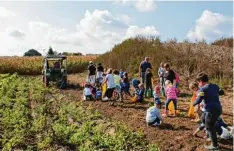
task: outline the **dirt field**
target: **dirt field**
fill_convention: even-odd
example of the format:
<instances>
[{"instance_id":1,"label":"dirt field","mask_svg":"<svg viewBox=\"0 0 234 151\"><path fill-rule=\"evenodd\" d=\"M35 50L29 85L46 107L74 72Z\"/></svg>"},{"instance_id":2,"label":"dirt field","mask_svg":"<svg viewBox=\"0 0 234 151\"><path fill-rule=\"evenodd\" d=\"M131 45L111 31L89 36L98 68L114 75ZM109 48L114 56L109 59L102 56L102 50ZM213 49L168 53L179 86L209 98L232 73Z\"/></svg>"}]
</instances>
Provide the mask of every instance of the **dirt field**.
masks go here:
<instances>
[{"instance_id":1,"label":"dirt field","mask_svg":"<svg viewBox=\"0 0 234 151\"><path fill-rule=\"evenodd\" d=\"M152 127L146 127L145 121L146 111L149 106L149 103L152 102L152 99L146 99L146 103L142 104L134 104L128 99L124 99L124 103L117 102L114 106L110 106L110 102L104 102L96 101L94 102L88 101L84 103L88 105L91 104L93 108L97 110L106 116L114 120L122 121L124 123L134 130L138 130L142 131L145 135L147 140L151 143L157 144L160 148L161 151L204 151L203 144L210 144L203 139L204 134L205 133L201 132L197 135L200 137L193 137L192 134L199 125L190 121L191 119L187 117L178 116L176 117L168 117L164 119L164 123L158 128ZM232 90L225 91L225 95L221 97L221 100L223 108L223 114L222 116L225 122L229 125L233 125L233 112L233 95ZM189 107L190 97L185 95L183 97L179 97L178 102L178 109L186 115ZM233 140L219 140L220 151L224 151L233 150ZM75 99L80 100L82 92L80 89L68 89L61 92L65 94L69 95ZM69 75L69 83L75 84L84 82L84 74L77 75ZM184 89L180 91L185 94L189 94L189 90ZM160 100L165 101L165 97ZM161 113L164 111L161 109Z\"/></svg>"}]
</instances>

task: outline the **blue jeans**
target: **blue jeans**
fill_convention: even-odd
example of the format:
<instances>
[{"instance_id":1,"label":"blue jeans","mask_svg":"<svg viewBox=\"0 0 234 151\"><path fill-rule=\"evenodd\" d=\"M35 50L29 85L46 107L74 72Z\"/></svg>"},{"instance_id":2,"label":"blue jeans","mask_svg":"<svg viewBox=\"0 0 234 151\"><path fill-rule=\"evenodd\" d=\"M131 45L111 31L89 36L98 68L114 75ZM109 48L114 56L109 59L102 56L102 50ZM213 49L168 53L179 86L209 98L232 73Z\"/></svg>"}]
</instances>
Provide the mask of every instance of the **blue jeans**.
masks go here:
<instances>
[{"instance_id":1,"label":"blue jeans","mask_svg":"<svg viewBox=\"0 0 234 151\"><path fill-rule=\"evenodd\" d=\"M173 101L174 106L174 110L177 110L177 100L175 99L167 99L166 103L165 104L165 109L168 110L169 110L168 107L170 102Z\"/></svg>"},{"instance_id":2,"label":"blue jeans","mask_svg":"<svg viewBox=\"0 0 234 151\"><path fill-rule=\"evenodd\" d=\"M161 120L157 117L156 118L153 122L148 123L148 125L152 126L159 125L160 125Z\"/></svg>"}]
</instances>

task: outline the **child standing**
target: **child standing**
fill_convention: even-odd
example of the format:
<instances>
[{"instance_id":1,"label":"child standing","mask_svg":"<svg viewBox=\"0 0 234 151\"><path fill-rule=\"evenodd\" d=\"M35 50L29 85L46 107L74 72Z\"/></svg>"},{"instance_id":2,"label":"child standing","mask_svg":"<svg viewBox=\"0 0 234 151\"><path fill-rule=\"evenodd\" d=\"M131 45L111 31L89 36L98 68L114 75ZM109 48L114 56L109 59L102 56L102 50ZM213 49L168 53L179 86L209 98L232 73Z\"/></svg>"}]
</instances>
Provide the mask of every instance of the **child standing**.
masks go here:
<instances>
[{"instance_id":1,"label":"child standing","mask_svg":"<svg viewBox=\"0 0 234 151\"><path fill-rule=\"evenodd\" d=\"M113 73L114 75L114 79L116 87L116 88L118 95L117 93L118 97L117 95L117 100L120 99L121 99L121 85L120 87L121 77L119 76L119 72L116 70L115 69Z\"/></svg>"},{"instance_id":2,"label":"child standing","mask_svg":"<svg viewBox=\"0 0 234 151\"><path fill-rule=\"evenodd\" d=\"M162 92L163 96L165 96L164 83L165 85L164 76L164 72L165 72L164 68L164 64L162 61L158 70L158 75L160 78L161 94Z\"/></svg>"},{"instance_id":3,"label":"child standing","mask_svg":"<svg viewBox=\"0 0 234 151\"><path fill-rule=\"evenodd\" d=\"M83 100L85 101L89 99L89 100L93 100L92 93L90 87L91 86L87 83L86 82L85 87L83 91Z\"/></svg>"},{"instance_id":4,"label":"child standing","mask_svg":"<svg viewBox=\"0 0 234 151\"><path fill-rule=\"evenodd\" d=\"M154 89L153 96L154 94L154 103L159 102L160 104L159 103L159 107L161 110L161 106L162 104L160 100L160 86L161 85L157 84Z\"/></svg>"},{"instance_id":5,"label":"child standing","mask_svg":"<svg viewBox=\"0 0 234 151\"><path fill-rule=\"evenodd\" d=\"M174 116L176 116L177 104L177 89L173 86L171 81L170 80L166 80L165 84L166 88L166 92L167 100L165 104L165 110L163 116L166 117L168 116L169 109L168 108L170 102L173 101L174 107Z\"/></svg>"},{"instance_id":6,"label":"child standing","mask_svg":"<svg viewBox=\"0 0 234 151\"><path fill-rule=\"evenodd\" d=\"M150 88L150 97L154 96L153 95L152 80L153 75L150 68L147 68L145 75L146 86L145 97L147 97L147 93Z\"/></svg>"},{"instance_id":7,"label":"child standing","mask_svg":"<svg viewBox=\"0 0 234 151\"><path fill-rule=\"evenodd\" d=\"M159 126L162 122L162 118L160 112L158 108L160 108L161 104L161 103L160 101L156 101L154 106L150 107L147 111L146 119L147 127L150 126Z\"/></svg>"},{"instance_id":8,"label":"child standing","mask_svg":"<svg viewBox=\"0 0 234 151\"><path fill-rule=\"evenodd\" d=\"M176 87L178 90L180 80L179 75L176 71L175 73L176 83Z\"/></svg>"},{"instance_id":9,"label":"child standing","mask_svg":"<svg viewBox=\"0 0 234 151\"><path fill-rule=\"evenodd\" d=\"M141 102L141 104L144 100L144 94L145 92L144 85L143 83L139 84L139 87L138 85L139 89L136 94L137 96L137 102Z\"/></svg>"}]
</instances>

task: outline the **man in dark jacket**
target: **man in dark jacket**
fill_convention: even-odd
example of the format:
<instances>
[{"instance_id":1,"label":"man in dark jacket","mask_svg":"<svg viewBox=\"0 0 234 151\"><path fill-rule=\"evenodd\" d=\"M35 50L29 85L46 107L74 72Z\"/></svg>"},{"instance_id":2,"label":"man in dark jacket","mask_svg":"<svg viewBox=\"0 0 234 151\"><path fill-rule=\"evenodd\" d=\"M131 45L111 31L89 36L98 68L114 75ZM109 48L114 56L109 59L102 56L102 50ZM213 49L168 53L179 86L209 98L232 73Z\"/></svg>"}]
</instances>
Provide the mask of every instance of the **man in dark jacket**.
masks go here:
<instances>
[{"instance_id":1,"label":"man in dark jacket","mask_svg":"<svg viewBox=\"0 0 234 151\"><path fill-rule=\"evenodd\" d=\"M95 83L96 75L96 68L93 62L91 61L89 62L88 71L89 71L88 74L88 81L89 83L94 84Z\"/></svg>"},{"instance_id":2,"label":"man in dark jacket","mask_svg":"<svg viewBox=\"0 0 234 151\"><path fill-rule=\"evenodd\" d=\"M200 89L199 89L197 97L193 104L193 106L195 106L199 104L204 100L205 107L204 105L205 111L202 117L204 117L203 119L205 122L205 126L209 135L211 139L212 143L210 146L203 146L207 149L212 150L216 150L218 149L217 138L215 127L216 122L218 118L222 113L222 107L219 99L219 95L223 95L224 93L216 84L212 84L208 83L208 77L206 74L202 73L197 76L197 80L199 83Z\"/></svg>"},{"instance_id":3,"label":"man in dark jacket","mask_svg":"<svg viewBox=\"0 0 234 151\"><path fill-rule=\"evenodd\" d=\"M146 56L145 60L140 63L139 70L139 74L142 79L142 83L145 83L145 75L146 71L148 68L152 69L151 63L149 62L149 58L147 57Z\"/></svg>"}]
</instances>

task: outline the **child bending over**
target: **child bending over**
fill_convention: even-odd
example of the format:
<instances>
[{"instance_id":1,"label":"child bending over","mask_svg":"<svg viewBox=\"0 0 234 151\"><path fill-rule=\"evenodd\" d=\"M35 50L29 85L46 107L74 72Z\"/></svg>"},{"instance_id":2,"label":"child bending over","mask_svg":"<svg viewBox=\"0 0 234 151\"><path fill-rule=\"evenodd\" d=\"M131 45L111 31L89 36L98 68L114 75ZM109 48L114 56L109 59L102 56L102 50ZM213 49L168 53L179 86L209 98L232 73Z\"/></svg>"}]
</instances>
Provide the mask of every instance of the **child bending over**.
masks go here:
<instances>
[{"instance_id":1,"label":"child bending over","mask_svg":"<svg viewBox=\"0 0 234 151\"><path fill-rule=\"evenodd\" d=\"M139 83L139 87L138 85L139 89L136 94L137 96L137 102L143 102L144 100L144 91L145 93L144 85L142 82L140 85Z\"/></svg>"},{"instance_id":2,"label":"child bending over","mask_svg":"<svg viewBox=\"0 0 234 151\"><path fill-rule=\"evenodd\" d=\"M195 107L192 106L194 105L192 105L195 100L197 96L196 94L197 94L199 89L198 84L199 83L193 82L189 84L189 88L192 92L193 90L193 97L192 97L190 106L190 110L192 110L193 107L194 109L195 115L195 119L191 120L191 121L195 122L199 122L200 120L200 116L201 118L202 112L200 106L200 104Z\"/></svg>"}]
</instances>

